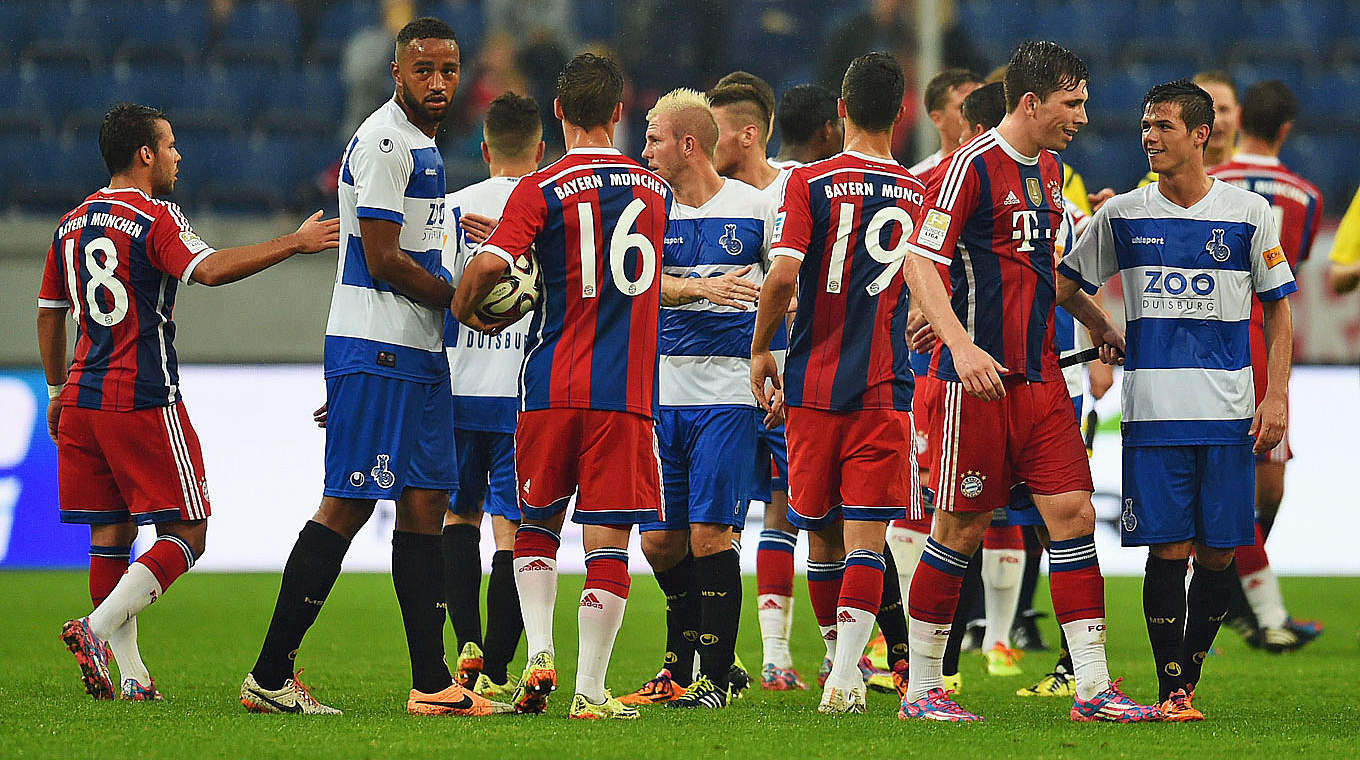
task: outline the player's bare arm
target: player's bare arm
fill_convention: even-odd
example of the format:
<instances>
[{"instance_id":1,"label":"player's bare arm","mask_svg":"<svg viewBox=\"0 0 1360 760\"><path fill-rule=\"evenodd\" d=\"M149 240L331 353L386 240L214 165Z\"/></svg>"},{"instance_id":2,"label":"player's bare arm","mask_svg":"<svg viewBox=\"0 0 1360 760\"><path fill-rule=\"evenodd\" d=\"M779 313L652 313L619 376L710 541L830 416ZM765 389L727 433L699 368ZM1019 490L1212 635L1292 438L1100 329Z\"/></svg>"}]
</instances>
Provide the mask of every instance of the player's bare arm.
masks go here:
<instances>
[{"instance_id":1,"label":"player's bare arm","mask_svg":"<svg viewBox=\"0 0 1360 760\"><path fill-rule=\"evenodd\" d=\"M509 268L509 264L494 253L479 253L468 261L457 289L452 295L449 307L455 318L470 328L483 332L490 332L502 329L517 320L510 320L498 323L488 323L475 314L475 310Z\"/></svg>"},{"instance_id":2,"label":"player's bare arm","mask_svg":"<svg viewBox=\"0 0 1360 760\"><path fill-rule=\"evenodd\" d=\"M775 359L770 349L771 342L777 330L782 328L788 312L789 304L795 293L800 262L788 256L777 256L761 287L761 297L758 305L751 352L751 380L752 392L761 408L774 415L782 414L782 382Z\"/></svg>"},{"instance_id":3,"label":"player's bare arm","mask_svg":"<svg viewBox=\"0 0 1360 760\"><path fill-rule=\"evenodd\" d=\"M917 303L936 334L950 348L956 370L965 389L972 396L987 400L998 400L1006 394L1000 377L1007 369L974 343L950 307L948 297L934 263L921 256L908 253L905 259L903 270L913 301Z\"/></svg>"},{"instance_id":4,"label":"player's bare arm","mask_svg":"<svg viewBox=\"0 0 1360 760\"><path fill-rule=\"evenodd\" d=\"M1268 383L1265 395L1256 412L1249 434L1256 436L1253 452L1260 454L1272 450L1281 441L1287 428L1287 397L1289 377L1292 366L1292 314L1287 297L1262 303L1264 316L1267 353Z\"/></svg>"},{"instance_id":5,"label":"player's bare arm","mask_svg":"<svg viewBox=\"0 0 1360 760\"><path fill-rule=\"evenodd\" d=\"M1360 263L1348 264L1333 263L1328 277L1332 291L1338 295L1344 295L1353 291L1360 285Z\"/></svg>"},{"instance_id":6,"label":"player's bare arm","mask_svg":"<svg viewBox=\"0 0 1360 760\"><path fill-rule=\"evenodd\" d=\"M323 211L318 210L304 221L294 233L261 243L216 251L203 260L193 271L191 277L196 282L211 286L223 285L246 278L296 255L314 253L336 248L339 243L339 218L322 220Z\"/></svg>"},{"instance_id":7,"label":"player's bare arm","mask_svg":"<svg viewBox=\"0 0 1360 760\"><path fill-rule=\"evenodd\" d=\"M1123 358L1125 345L1123 331L1113 324L1108 315L1093 298L1082 290L1077 282L1060 273L1057 276L1057 286L1056 303L1070 313L1087 328L1093 345L1099 349L1101 360L1107 364L1123 364Z\"/></svg>"},{"instance_id":8,"label":"player's bare arm","mask_svg":"<svg viewBox=\"0 0 1360 760\"><path fill-rule=\"evenodd\" d=\"M737 270L712 277L679 277L663 274L661 280L661 305L667 307L679 306L701 300L707 300L716 305L749 310L747 305L757 301L760 289L756 284L743 278L752 268L748 265Z\"/></svg>"},{"instance_id":9,"label":"player's bare arm","mask_svg":"<svg viewBox=\"0 0 1360 760\"><path fill-rule=\"evenodd\" d=\"M499 223L499 219L473 213L465 213L459 219L459 225L462 229L468 241L474 244L479 245L487 240L495 226Z\"/></svg>"},{"instance_id":10,"label":"player's bare arm","mask_svg":"<svg viewBox=\"0 0 1360 760\"><path fill-rule=\"evenodd\" d=\"M373 278L389 283L406 296L425 305L443 310L453 297L453 288L449 283L428 272L400 249L399 242L401 224L383 219L361 218L359 223L368 271Z\"/></svg>"},{"instance_id":11,"label":"player's bare arm","mask_svg":"<svg viewBox=\"0 0 1360 760\"><path fill-rule=\"evenodd\" d=\"M40 307L38 311L37 324L37 331L40 353L50 397L47 413L48 432L53 441L57 441L57 431L62 407L59 394L66 381L68 367L66 353L67 343L66 320L69 309L65 307L55 308Z\"/></svg>"}]
</instances>

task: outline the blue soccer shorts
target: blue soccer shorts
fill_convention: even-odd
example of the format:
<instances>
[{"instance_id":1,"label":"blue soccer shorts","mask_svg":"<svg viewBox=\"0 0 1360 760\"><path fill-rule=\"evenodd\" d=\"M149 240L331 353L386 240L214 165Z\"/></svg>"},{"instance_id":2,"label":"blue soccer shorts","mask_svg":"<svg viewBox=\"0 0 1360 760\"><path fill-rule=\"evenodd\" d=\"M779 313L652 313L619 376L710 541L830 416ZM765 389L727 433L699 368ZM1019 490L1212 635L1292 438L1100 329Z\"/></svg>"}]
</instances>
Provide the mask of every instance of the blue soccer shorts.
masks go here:
<instances>
[{"instance_id":1,"label":"blue soccer shorts","mask_svg":"<svg viewBox=\"0 0 1360 760\"><path fill-rule=\"evenodd\" d=\"M1138 546L1174 543L1193 539L1213 548L1229 548L1254 544L1255 534L1255 458L1250 442L1232 445L1144 446L1123 448L1123 487L1120 525L1122 546Z\"/></svg>"},{"instance_id":2,"label":"blue soccer shorts","mask_svg":"<svg viewBox=\"0 0 1360 760\"><path fill-rule=\"evenodd\" d=\"M324 495L334 497L360 499L397 499L406 487L451 491L458 489L458 470L453 442L453 410L449 379L425 383L364 373L351 373L326 378L328 412L326 430Z\"/></svg>"},{"instance_id":3,"label":"blue soccer shorts","mask_svg":"<svg viewBox=\"0 0 1360 760\"><path fill-rule=\"evenodd\" d=\"M755 414L757 441L753 474L753 487L750 498L767 504L771 502L774 492L788 492L787 474L788 470L787 449L784 424L768 430L764 425L765 412L757 407Z\"/></svg>"},{"instance_id":4,"label":"blue soccer shorts","mask_svg":"<svg viewBox=\"0 0 1360 760\"><path fill-rule=\"evenodd\" d=\"M450 508L455 514L468 515L475 513L479 508L488 514L517 522L522 520L518 502L514 454L514 433L481 431L455 428L453 435L459 472L459 485L457 493L450 499Z\"/></svg>"},{"instance_id":5,"label":"blue soccer shorts","mask_svg":"<svg viewBox=\"0 0 1360 760\"><path fill-rule=\"evenodd\" d=\"M751 492L751 463L755 460L757 424L749 406L661 407L656 415L656 433L662 466L664 520L640 524L640 531L667 530L686 530L691 523L708 523L740 527L744 525Z\"/></svg>"}]
</instances>

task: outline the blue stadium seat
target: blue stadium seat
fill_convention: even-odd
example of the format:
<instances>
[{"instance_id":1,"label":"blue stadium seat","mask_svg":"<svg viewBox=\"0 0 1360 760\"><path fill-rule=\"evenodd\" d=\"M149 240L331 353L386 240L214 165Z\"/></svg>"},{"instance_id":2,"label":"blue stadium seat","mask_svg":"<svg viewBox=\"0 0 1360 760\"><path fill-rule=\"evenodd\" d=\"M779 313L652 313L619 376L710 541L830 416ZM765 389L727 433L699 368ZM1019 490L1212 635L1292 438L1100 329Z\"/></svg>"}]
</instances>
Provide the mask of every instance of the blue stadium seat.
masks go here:
<instances>
[{"instance_id":1,"label":"blue stadium seat","mask_svg":"<svg viewBox=\"0 0 1360 760\"><path fill-rule=\"evenodd\" d=\"M255 124L264 131L315 134L332 137L342 116L344 101L340 94L344 88L333 69L307 69L281 73L270 79L262 90Z\"/></svg>"},{"instance_id":2,"label":"blue stadium seat","mask_svg":"<svg viewBox=\"0 0 1360 760\"><path fill-rule=\"evenodd\" d=\"M1244 91L1253 84L1267 80L1277 79L1283 81L1297 96L1305 89L1312 86L1312 77L1306 77L1301 65L1282 62L1277 63L1239 64L1232 69L1232 75L1240 90Z\"/></svg>"},{"instance_id":3,"label":"blue stadium seat","mask_svg":"<svg viewBox=\"0 0 1360 760\"><path fill-rule=\"evenodd\" d=\"M1311 75L1308 79L1308 86L1296 93L1300 100L1301 120L1334 122L1338 119L1344 119L1352 128L1360 117L1355 105L1360 102L1360 68L1347 68Z\"/></svg>"},{"instance_id":4,"label":"blue stadium seat","mask_svg":"<svg viewBox=\"0 0 1360 760\"><path fill-rule=\"evenodd\" d=\"M583 40L590 41L594 40L613 41L615 37L617 26L614 0L577 0L576 18L579 36Z\"/></svg>"},{"instance_id":5,"label":"blue stadium seat","mask_svg":"<svg viewBox=\"0 0 1360 760\"><path fill-rule=\"evenodd\" d=\"M1355 150L1354 136L1348 135L1300 135L1287 141L1282 152L1282 160L1291 168L1317 185L1324 192L1324 203L1332 215L1342 213L1350 199L1346 194L1353 192L1360 173L1360 157Z\"/></svg>"},{"instance_id":6,"label":"blue stadium seat","mask_svg":"<svg viewBox=\"0 0 1360 760\"><path fill-rule=\"evenodd\" d=\"M238 4L223 29L223 40L231 42L270 43L296 45L300 32L299 18L293 8L287 3L274 0L250 0Z\"/></svg>"},{"instance_id":7,"label":"blue stadium seat","mask_svg":"<svg viewBox=\"0 0 1360 760\"><path fill-rule=\"evenodd\" d=\"M59 110L53 100L54 91L44 86L35 71L26 74L14 73L0 73L0 109L11 109L35 112L47 119L55 121L59 114Z\"/></svg>"},{"instance_id":8,"label":"blue stadium seat","mask_svg":"<svg viewBox=\"0 0 1360 760\"><path fill-rule=\"evenodd\" d=\"M108 176L94 141L79 142L70 140L43 140L26 146L21 154L31 157L27 169L21 169L7 189L10 206L38 214L55 215L70 209L86 196L107 182ZM33 156L41 156L41 172L35 172L31 160Z\"/></svg>"},{"instance_id":9,"label":"blue stadium seat","mask_svg":"<svg viewBox=\"0 0 1360 760\"><path fill-rule=\"evenodd\" d=\"M201 51L207 38L209 3L184 0L129 0L120 3L128 25L123 36L123 43L152 44L174 43L183 45L195 51Z\"/></svg>"},{"instance_id":10,"label":"blue stadium seat","mask_svg":"<svg viewBox=\"0 0 1360 760\"><path fill-rule=\"evenodd\" d=\"M338 3L326 10L317 27L316 39L320 41L342 44L359 30L380 23L380 12L374 3L363 0L351 0Z\"/></svg>"},{"instance_id":11,"label":"blue stadium seat","mask_svg":"<svg viewBox=\"0 0 1360 760\"><path fill-rule=\"evenodd\" d=\"M971 40L994 58L1000 60L1008 58L1018 42L1034 37L1038 26L1033 3L1010 0L969 0L958 5L958 22L967 33Z\"/></svg>"},{"instance_id":12,"label":"blue stadium seat","mask_svg":"<svg viewBox=\"0 0 1360 760\"><path fill-rule=\"evenodd\" d=\"M424 4L423 13L442 19L450 24L456 33L464 61L469 61L477 52L485 32L485 21L480 2L473 0L443 0L439 2L429 2Z\"/></svg>"}]
</instances>

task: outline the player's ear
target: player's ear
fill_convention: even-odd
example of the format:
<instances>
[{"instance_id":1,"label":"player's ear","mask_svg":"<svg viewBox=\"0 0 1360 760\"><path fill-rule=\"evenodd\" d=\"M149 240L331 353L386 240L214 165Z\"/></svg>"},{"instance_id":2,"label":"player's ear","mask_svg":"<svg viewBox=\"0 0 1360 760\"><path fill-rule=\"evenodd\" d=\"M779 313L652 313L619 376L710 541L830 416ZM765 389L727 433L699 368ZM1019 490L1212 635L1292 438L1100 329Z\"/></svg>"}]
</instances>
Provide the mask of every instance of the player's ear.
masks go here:
<instances>
[{"instance_id":1,"label":"player's ear","mask_svg":"<svg viewBox=\"0 0 1360 760\"><path fill-rule=\"evenodd\" d=\"M400 82L399 69L398 63L394 60L390 62L390 72L395 85Z\"/></svg>"},{"instance_id":2,"label":"player's ear","mask_svg":"<svg viewBox=\"0 0 1360 760\"><path fill-rule=\"evenodd\" d=\"M150 146L141 146L138 150L138 156L145 165L149 166L154 163L155 155L154 149Z\"/></svg>"},{"instance_id":3,"label":"player's ear","mask_svg":"<svg viewBox=\"0 0 1360 760\"><path fill-rule=\"evenodd\" d=\"M554 98L553 103L553 108L554 116L559 120L564 120L564 115L559 98Z\"/></svg>"},{"instance_id":4,"label":"player's ear","mask_svg":"<svg viewBox=\"0 0 1360 760\"><path fill-rule=\"evenodd\" d=\"M901 104L898 108L893 121L893 126L896 127L904 117L905 113L905 104ZM934 121L933 116L931 121Z\"/></svg>"},{"instance_id":5,"label":"player's ear","mask_svg":"<svg viewBox=\"0 0 1360 760\"><path fill-rule=\"evenodd\" d=\"M484 162L489 165L491 164L491 157L488 144L483 140L481 143L481 154Z\"/></svg>"},{"instance_id":6,"label":"player's ear","mask_svg":"<svg viewBox=\"0 0 1360 760\"><path fill-rule=\"evenodd\" d=\"M847 118L847 112L845 104L843 98L838 98L837 105L837 109L838 115L841 119Z\"/></svg>"},{"instance_id":7,"label":"player's ear","mask_svg":"<svg viewBox=\"0 0 1360 760\"><path fill-rule=\"evenodd\" d=\"M545 154L546 144L543 140L540 140L537 146L534 160L536 165L541 164L542 161Z\"/></svg>"},{"instance_id":8,"label":"player's ear","mask_svg":"<svg viewBox=\"0 0 1360 760\"><path fill-rule=\"evenodd\" d=\"M1281 144L1286 141L1294 125L1294 121L1289 121L1282 124L1276 138L1276 142Z\"/></svg>"},{"instance_id":9,"label":"player's ear","mask_svg":"<svg viewBox=\"0 0 1360 760\"><path fill-rule=\"evenodd\" d=\"M611 123L617 123L622 120L623 104L620 100L615 106L611 118Z\"/></svg>"}]
</instances>

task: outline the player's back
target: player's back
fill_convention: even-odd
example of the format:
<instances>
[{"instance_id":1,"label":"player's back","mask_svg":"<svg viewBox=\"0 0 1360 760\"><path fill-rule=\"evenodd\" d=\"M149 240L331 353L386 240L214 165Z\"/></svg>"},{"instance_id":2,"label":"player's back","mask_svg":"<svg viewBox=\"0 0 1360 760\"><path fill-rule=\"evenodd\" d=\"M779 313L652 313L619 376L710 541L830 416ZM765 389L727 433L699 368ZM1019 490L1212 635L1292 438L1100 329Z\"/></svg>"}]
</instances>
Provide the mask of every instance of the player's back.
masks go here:
<instances>
[{"instance_id":1,"label":"player's back","mask_svg":"<svg viewBox=\"0 0 1360 760\"><path fill-rule=\"evenodd\" d=\"M1299 264L1308 257L1321 220L1323 203L1321 191L1310 182L1287 168L1275 157L1239 153L1226 163L1208 170L1212 176L1262 196L1269 202L1274 212L1281 243L1291 268L1296 271Z\"/></svg>"},{"instance_id":2,"label":"player's back","mask_svg":"<svg viewBox=\"0 0 1360 760\"><path fill-rule=\"evenodd\" d=\"M952 309L973 340L1008 369L1008 375L1020 375L1033 382L1062 380L1052 348L1056 284L1053 246L1063 221L1063 166L1056 153L1044 149L1035 157L1022 156L993 129L964 144L936 168L938 181L928 185L924 216L911 242L912 251L949 267ZM944 380L958 381L948 348L940 349L936 372Z\"/></svg>"},{"instance_id":3,"label":"player's back","mask_svg":"<svg viewBox=\"0 0 1360 760\"><path fill-rule=\"evenodd\" d=\"M446 314L444 340L449 365L454 401L456 426L468 429L513 430L518 404L518 378L523 359L530 319L524 318L495 335L487 335L463 326L450 314ZM497 176L486 179L447 195L445 204L448 233L442 255L442 263L452 285L457 285L469 259L476 254L479 246L468 239L462 230L461 219L469 213L495 219L502 217L509 196L518 182L518 177Z\"/></svg>"},{"instance_id":4,"label":"player's back","mask_svg":"<svg viewBox=\"0 0 1360 760\"><path fill-rule=\"evenodd\" d=\"M151 198L135 188L103 188L62 217L53 239L38 305L71 308L79 330L63 399L63 405L115 411L127 411L168 405L179 400L177 359L173 344L175 328L171 318L179 279L187 283L197 264L214 250L196 236L176 203Z\"/></svg>"},{"instance_id":5,"label":"player's back","mask_svg":"<svg viewBox=\"0 0 1360 760\"><path fill-rule=\"evenodd\" d=\"M651 416L655 410L662 247L673 193L663 179L613 149L575 149L551 165L521 179L508 201L503 219L483 249L494 248L504 255L533 249L541 272L541 301L531 323L527 351L521 375L522 409L570 408L625 411Z\"/></svg>"},{"instance_id":6,"label":"player's back","mask_svg":"<svg viewBox=\"0 0 1360 760\"><path fill-rule=\"evenodd\" d=\"M868 409L910 410L913 382L906 339L907 293L900 271L909 237L924 196L924 185L896 162L847 151L829 159L795 169L787 185L784 204L776 221L772 253L801 259L798 300L785 373L786 404L833 411Z\"/></svg>"}]
</instances>

